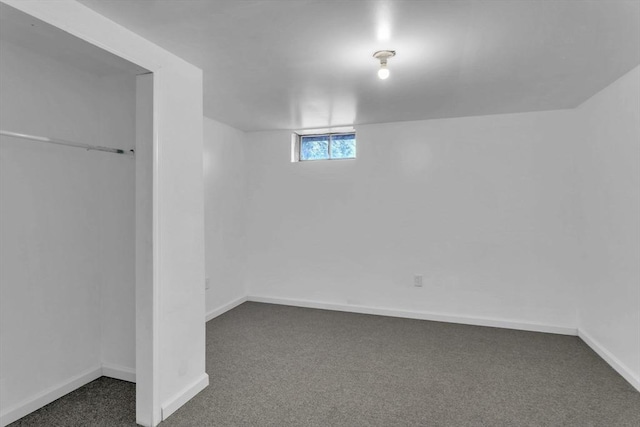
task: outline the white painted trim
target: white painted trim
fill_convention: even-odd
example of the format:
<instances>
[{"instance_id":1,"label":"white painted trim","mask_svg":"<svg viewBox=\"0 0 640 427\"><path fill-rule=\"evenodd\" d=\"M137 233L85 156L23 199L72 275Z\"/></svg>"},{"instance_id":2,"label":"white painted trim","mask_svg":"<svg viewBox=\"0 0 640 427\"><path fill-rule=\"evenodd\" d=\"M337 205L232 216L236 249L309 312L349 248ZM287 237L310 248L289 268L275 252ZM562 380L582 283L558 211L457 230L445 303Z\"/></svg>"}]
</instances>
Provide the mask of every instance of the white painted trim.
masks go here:
<instances>
[{"instance_id":1,"label":"white painted trim","mask_svg":"<svg viewBox=\"0 0 640 427\"><path fill-rule=\"evenodd\" d=\"M28 398L5 410L0 413L0 426L4 427L13 422L48 404L73 391L102 376L102 367L98 366L87 370L73 377L66 381L51 387L39 393L32 397Z\"/></svg>"},{"instance_id":2,"label":"white painted trim","mask_svg":"<svg viewBox=\"0 0 640 427\"><path fill-rule=\"evenodd\" d=\"M481 326L511 329L577 336L577 328L533 323L481 317L472 317L440 313L425 312L372 307L357 305L346 305L312 301L251 295L246 298L249 301L276 304L320 309L376 315L434 321Z\"/></svg>"},{"instance_id":3,"label":"white painted trim","mask_svg":"<svg viewBox=\"0 0 640 427\"><path fill-rule=\"evenodd\" d=\"M115 364L107 363L102 363L102 376L130 382L135 383L136 381L136 373L135 369Z\"/></svg>"},{"instance_id":4,"label":"white painted trim","mask_svg":"<svg viewBox=\"0 0 640 427\"><path fill-rule=\"evenodd\" d=\"M247 297L243 296L228 303L218 307L206 313L205 322L207 322L234 308L247 301Z\"/></svg>"},{"instance_id":5,"label":"white painted trim","mask_svg":"<svg viewBox=\"0 0 640 427\"><path fill-rule=\"evenodd\" d=\"M209 385L209 378L208 374L204 373L195 381L186 387L181 391L168 400L161 406L162 416L162 421L166 420L173 413Z\"/></svg>"},{"instance_id":6,"label":"white painted trim","mask_svg":"<svg viewBox=\"0 0 640 427\"><path fill-rule=\"evenodd\" d=\"M640 392L640 378L636 375L623 363L600 343L582 329L578 329L578 336L596 353L605 361L638 391Z\"/></svg>"}]
</instances>

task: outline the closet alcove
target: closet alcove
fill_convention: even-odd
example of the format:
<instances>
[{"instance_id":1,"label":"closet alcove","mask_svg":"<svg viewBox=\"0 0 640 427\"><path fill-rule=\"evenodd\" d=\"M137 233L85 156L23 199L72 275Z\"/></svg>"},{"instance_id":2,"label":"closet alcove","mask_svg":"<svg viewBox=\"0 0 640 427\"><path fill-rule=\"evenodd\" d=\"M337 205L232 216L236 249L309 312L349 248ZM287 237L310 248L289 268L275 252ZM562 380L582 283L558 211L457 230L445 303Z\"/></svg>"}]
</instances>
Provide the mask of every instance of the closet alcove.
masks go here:
<instances>
[{"instance_id":1,"label":"closet alcove","mask_svg":"<svg viewBox=\"0 0 640 427\"><path fill-rule=\"evenodd\" d=\"M152 75L147 70L6 5L0 4L0 277L0 407L3 425L25 414L102 375L136 383L136 339L149 341L150 337L136 334L136 292L151 292L151 225ZM137 377L138 389L150 388L150 379Z\"/></svg>"}]
</instances>

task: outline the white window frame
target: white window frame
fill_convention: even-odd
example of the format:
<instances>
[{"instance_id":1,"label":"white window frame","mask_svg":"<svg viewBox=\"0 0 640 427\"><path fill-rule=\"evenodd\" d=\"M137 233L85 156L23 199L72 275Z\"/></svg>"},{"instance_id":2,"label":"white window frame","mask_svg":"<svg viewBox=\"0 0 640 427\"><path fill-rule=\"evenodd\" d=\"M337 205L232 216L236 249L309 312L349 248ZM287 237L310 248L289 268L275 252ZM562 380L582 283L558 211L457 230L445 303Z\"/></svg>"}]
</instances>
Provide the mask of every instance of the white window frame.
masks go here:
<instances>
[{"instance_id":1,"label":"white window frame","mask_svg":"<svg viewBox=\"0 0 640 427\"><path fill-rule=\"evenodd\" d=\"M346 160L355 160L357 157L357 138L355 129L342 129L333 131L327 130L318 130L293 132L292 136L291 148L291 162L308 162L323 161ZM302 137L313 137L316 136L329 136L328 153L329 157L321 159L312 159L304 160L300 157ZM331 153L331 145L332 137L338 135L351 135L353 134L356 140L356 156L348 158L332 158Z\"/></svg>"}]
</instances>

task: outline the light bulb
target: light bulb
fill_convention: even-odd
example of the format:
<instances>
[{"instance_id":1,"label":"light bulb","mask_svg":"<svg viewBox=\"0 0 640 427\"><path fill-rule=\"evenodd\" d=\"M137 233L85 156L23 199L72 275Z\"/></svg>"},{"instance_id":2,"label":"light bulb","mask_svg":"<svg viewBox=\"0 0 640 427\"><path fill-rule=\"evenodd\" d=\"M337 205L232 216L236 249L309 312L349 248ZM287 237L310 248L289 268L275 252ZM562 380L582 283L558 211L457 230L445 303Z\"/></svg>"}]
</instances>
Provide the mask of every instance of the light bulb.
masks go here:
<instances>
[{"instance_id":1,"label":"light bulb","mask_svg":"<svg viewBox=\"0 0 640 427\"><path fill-rule=\"evenodd\" d=\"M390 73L388 67L387 69L386 64L382 64L379 70L378 71L378 77L383 80L388 78Z\"/></svg>"}]
</instances>

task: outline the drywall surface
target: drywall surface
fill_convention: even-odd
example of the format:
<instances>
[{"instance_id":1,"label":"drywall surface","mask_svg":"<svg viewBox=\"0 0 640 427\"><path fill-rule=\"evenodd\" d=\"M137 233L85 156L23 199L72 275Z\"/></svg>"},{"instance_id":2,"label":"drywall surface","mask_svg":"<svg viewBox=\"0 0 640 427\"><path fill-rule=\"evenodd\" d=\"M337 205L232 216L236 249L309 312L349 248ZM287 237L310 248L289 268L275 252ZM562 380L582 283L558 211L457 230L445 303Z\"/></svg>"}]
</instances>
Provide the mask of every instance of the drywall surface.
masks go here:
<instances>
[{"instance_id":1,"label":"drywall surface","mask_svg":"<svg viewBox=\"0 0 640 427\"><path fill-rule=\"evenodd\" d=\"M165 417L175 409L208 384L208 377L205 372L204 277L204 215L202 153L202 71L197 68L101 15L72 0L40 1L1 0L16 8L153 72L154 135L152 164L147 165L153 172L152 218L153 236L153 284L148 292L136 293L136 322L138 326L136 341L136 361L144 360L147 381L136 383L137 423L156 426ZM136 198L149 196L137 194Z\"/></svg>"},{"instance_id":2,"label":"drywall surface","mask_svg":"<svg viewBox=\"0 0 640 427\"><path fill-rule=\"evenodd\" d=\"M636 384L640 384L640 136L640 68L636 68L581 105L576 111L581 124L580 133L575 149L580 158L580 183L583 218L583 252L586 260L579 295L580 299L579 312L580 329L589 335L591 339L609 352L635 378Z\"/></svg>"},{"instance_id":3,"label":"drywall surface","mask_svg":"<svg viewBox=\"0 0 640 427\"><path fill-rule=\"evenodd\" d=\"M136 75L136 201L136 262L135 266L136 288L136 369L135 373L136 385L136 420L138 424L151 425L153 420L150 410L154 404L154 380L158 362L154 355L154 316L148 315L153 312L154 298L148 298L154 295L154 259L153 242L154 224L152 220L154 207L153 200L153 168L154 136L153 125L153 86L154 80L152 74Z\"/></svg>"},{"instance_id":4,"label":"drywall surface","mask_svg":"<svg viewBox=\"0 0 640 427\"><path fill-rule=\"evenodd\" d=\"M164 84L159 91L154 79L154 105L160 116L170 115L174 125L167 125L163 137L154 148L157 158L157 167L154 179L154 198L157 204L154 214L158 222L153 242L159 256L154 261L154 281L159 281L159 315L158 334L160 387L158 391L162 406L169 405L198 384L209 383L205 371L205 326L203 319L205 313L204 280L204 215L203 148L202 75L199 69L178 66L163 69L163 76L156 80ZM168 412L163 410L163 418L167 417Z\"/></svg>"},{"instance_id":5,"label":"drywall surface","mask_svg":"<svg viewBox=\"0 0 640 427\"><path fill-rule=\"evenodd\" d=\"M578 264L572 155L565 142L574 136L574 115L571 110L357 126L357 159L290 163L290 132L247 133L249 203L247 223L249 237L247 278L250 296L305 300L314 302L502 320L572 328L576 329L575 272ZM423 275L423 287L415 287L413 275Z\"/></svg>"},{"instance_id":6,"label":"drywall surface","mask_svg":"<svg viewBox=\"0 0 640 427\"><path fill-rule=\"evenodd\" d=\"M130 156L101 155L98 172L100 177L97 184L100 197L100 208L97 214L100 222L100 243L101 293L101 362L108 366L124 368L130 371L135 371L135 158ZM136 94L135 75L119 74L108 76L102 76L98 81L99 95L99 107L100 145L122 149L128 151L135 147Z\"/></svg>"},{"instance_id":7,"label":"drywall surface","mask_svg":"<svg viewBox=\"0 0 640 427\"><path fill-rule=\"evenodd\" d=\"M206 276L209 280L209 288L206 292L206 312L209 313L245 296L246 292L244 284L246 243L245 223L246 203L246 175L244 147L244 133L234 128L204 117L204 159L205 225Z\"/></svg>"},{"instance_id":8,"label":"drywall surface","mask_svg":"<svg viewBox=\"0 0 640 427\"><path fill-rule=\"evenodd\" d=\"M130 296L134 290L133 258L134 194L132 187L134 169L133 158L111 154L33 142L2 136L0 143L0 278L1 329L0 340L0 405L3 412L51 388L55 388L90 369L100 368L104 359L134 369L135 337L133 333L135 319ZM136 103L126 91L134 76L111 78L97 76L5 42L0 42L0 127L4 130L121 148L132 148L133 138L130 115Z\"/></svg>"}]
</instances>

